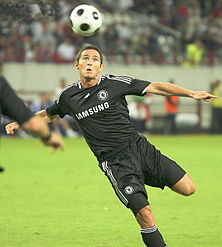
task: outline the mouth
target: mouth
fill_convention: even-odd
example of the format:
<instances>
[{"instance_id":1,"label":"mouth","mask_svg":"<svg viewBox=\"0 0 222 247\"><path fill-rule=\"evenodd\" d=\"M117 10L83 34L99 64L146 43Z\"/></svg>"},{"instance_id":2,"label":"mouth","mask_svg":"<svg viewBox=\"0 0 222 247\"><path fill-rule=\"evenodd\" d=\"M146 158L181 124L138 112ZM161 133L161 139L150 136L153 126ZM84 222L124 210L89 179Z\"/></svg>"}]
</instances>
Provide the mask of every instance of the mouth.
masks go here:
<instances>
[{"instance_id":1,"label":"mouth","mask_svg":"<svg viewBox=\"0 0 222 247\"><path fill-rule=\"evenodd\" d=\"M92 72L92 68L87 68L86 71L88 72Z\"/></svg>"}]
</instances>

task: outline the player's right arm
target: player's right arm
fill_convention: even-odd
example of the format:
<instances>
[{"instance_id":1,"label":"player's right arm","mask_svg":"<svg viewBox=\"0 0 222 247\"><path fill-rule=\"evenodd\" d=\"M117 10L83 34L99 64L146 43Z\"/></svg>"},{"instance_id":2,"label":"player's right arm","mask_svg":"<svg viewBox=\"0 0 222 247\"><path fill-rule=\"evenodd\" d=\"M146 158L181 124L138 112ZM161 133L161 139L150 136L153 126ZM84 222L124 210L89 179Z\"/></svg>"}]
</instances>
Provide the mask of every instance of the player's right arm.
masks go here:
<instances>
[{"instance_id":1,"label":"player's right arm","mask_svg":"<svg viewBox=\"0 0 222 247\"><path fill-rule=\"evenodd\" d=\"M44 145L52 147L53 152L60 148L64 150L64 145L60 135L54 132L51 132L49 128L48 127L47 123L51 122L53 118L57 117L55 116L49 116L45 110L42 111L38 112L32 117L24 123L20 125L18 122L13 122L9 124L5 127L7 134L14 134L15 130L19 129L21 125L21 127L30 133L34 136L40 138Z\"/></svg>"},{"instance_id":2,"label":"player's right arm","mask_svg":"<svg viewBox=\"0 0 222 247\"><path fill-rule=\"evenodd\" d=\"M40 111L39 111L34 114L42 118L43 121L48 124L49 123L53 121L53 119L57 117L57 115L52 116L48 114L46 110L45 109Z\"/></svg>"},{"instance_id":3,"label":"player's right arm","mask_svg":"<svg viewBox=\"0 0 222 247\"><path fill-rule=\"evenodd\" d=\"M62 103L61 98L62 97L60 94L60 100L56 100L53 105L50 106L46 109L37 112L34 114L42 119L45 124L51 123L53 119L58 116L63 117L68 113ZM26 126L20 126L18 122L13 122L5 126L7 134L14 134L14 131L22 127L26 130L27 130ZM14 118L14 119L18 120L15 118Z\"/></svg>"},{"instance_id":4,"label":"player's right arm","mask_svg":"<svg viewBox=\"0 0 222 247\"><path fill-rule=\"evenodd\" d=\"M21 127L25 129L26 130L30 131L30 130L32 127L32 123L31 119L21 125L17 122L16 121L8 124L5 127L6 133L11 135L15 133L15 131L19 129ZM51 122L57 116L50 116L47 112L46 110L42 110L35 113L35 116L37 116L47 124Z\"/></svg>"},{"instance_id":5,"label":"player's right arm","mask_svg":"<svg viewBox=\"0 0 222 247\"><path fill-rule=\"evenodd\" d=\"M0 103L1 109L3 114L18 121L13 123L9 126L6 126L6 130L8 134L13 133L15 129L19 128L20 125L26 130L30 132L33 136L38 137L46 146L50 146L53 148L53 152L59 148L63 149L64 145L60 135L50 130L47 124L43 121L42 117L35 115L34 117L32 112L27 108L22 100L18 97L14 91L10 86L7 81L4 77L0 76Z\"/></svg>"}]
</instances>

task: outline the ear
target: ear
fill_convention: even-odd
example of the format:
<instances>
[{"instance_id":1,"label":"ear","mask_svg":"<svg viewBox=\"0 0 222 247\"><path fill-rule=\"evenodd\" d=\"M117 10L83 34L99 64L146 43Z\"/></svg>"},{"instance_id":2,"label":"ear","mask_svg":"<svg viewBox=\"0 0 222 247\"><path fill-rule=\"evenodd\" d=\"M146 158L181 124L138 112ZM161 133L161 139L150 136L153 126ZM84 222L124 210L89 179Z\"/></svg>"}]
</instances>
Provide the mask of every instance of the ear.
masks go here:
<instances>
[{"instance_id":1,"label":"ear","mask_svg":"<svg viewBox=\"0 0 222 247\"><path fill-rule=\"evenodd\" d=\"M75 60L74 65L77 70L79 70L79 65L78 61L76 61Z\"/></svg>"},{"instance_id":2,"label":"ear","mask_svg":"<svg viewBox=\"0 0 222 247\"><path fill-rule=\"evenodd\" d=\"M101 72L104 68L104 64L101 64L99 72Z\"/></svg>"}]
</instances>

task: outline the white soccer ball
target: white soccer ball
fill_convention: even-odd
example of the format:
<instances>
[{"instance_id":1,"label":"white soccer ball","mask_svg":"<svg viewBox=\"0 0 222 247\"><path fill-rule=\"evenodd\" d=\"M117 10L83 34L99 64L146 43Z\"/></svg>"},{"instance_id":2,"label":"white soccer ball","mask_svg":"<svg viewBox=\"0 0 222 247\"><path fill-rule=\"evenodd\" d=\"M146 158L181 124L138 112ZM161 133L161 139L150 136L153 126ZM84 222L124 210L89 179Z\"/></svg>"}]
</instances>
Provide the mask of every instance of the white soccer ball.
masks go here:
<instances>
[{"instance_id":1,"label":"white soccer ball","mask_svg":"<svg viewBox=\"0 0 222 247\"><path fill-rule=\"evenodd\" d=\"M91 36L95 34L100 28L102 24L102 18L101 14L98 9L91 5L82 4L73 9L70 15L71 27L74 32L80 35L85 36Z\"/></svg>"}]
</instances>

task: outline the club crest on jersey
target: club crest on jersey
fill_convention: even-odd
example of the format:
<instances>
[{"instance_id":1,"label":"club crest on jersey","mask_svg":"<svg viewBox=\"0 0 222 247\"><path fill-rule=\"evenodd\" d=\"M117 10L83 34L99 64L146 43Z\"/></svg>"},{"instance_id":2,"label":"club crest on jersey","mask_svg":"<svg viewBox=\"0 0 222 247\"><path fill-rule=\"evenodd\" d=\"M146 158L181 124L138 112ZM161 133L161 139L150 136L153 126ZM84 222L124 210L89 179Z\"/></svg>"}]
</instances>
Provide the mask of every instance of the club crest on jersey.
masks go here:
<instances>
[{"instance_id":1,"label":"club crest on jersey","mask_svg":"<svg viewBox=\"0 0 222 247\"><path fill-rule=\"evenodd\" d=\"M100 91L99 91L97 95L98 99L102 100L106 100L108 97L108 92L106 90L102 90Z\"/></svg>"}]
</instances>

